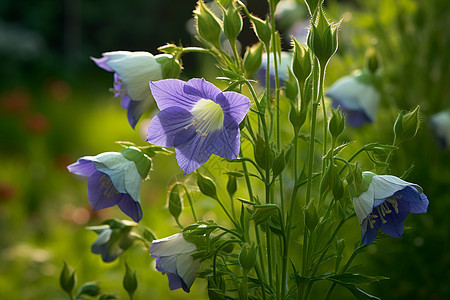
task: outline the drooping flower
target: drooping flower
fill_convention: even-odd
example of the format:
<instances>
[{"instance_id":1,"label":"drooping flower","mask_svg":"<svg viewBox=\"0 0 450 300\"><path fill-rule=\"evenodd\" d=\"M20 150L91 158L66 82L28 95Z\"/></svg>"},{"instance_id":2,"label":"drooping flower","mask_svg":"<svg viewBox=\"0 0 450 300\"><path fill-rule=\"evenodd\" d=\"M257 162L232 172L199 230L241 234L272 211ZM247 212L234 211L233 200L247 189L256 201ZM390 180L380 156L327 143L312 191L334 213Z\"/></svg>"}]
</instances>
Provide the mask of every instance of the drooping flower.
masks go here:
<instances>
[{"instance_id":1,"label":"drooping flower","mask_svg":"<svg viewBox=\"0 0 450 300\"><path fill-rule=\"evenodd\" d=\"M92 254L100 254L104 262L112 262L131 246L135 240L130 235L131 229L137 225L136 223L125 220L120 221L115 219L107 220L104 225L87 227L86 229L92 230L99 235L91 247Z\"/></svg>"},{"instance_id":2,"label":"drooping flower","mask_svg":"<svg viewBox=\"0 0 450 300\"><path fill-rule=\"evenodd\" d=\"M339 105L341 110L345 113L347 122L352 127L358 128L365 123L373 123L377 112L380 100L380 95L368 78L369 75L365 73L361 73L358 75L352 75L343 77L338 80L330 87L325 95L332 99L332 107L336 109Z\"/></svg>"},{"instance_id":3,"label":"drooping flower","mask_svg":"<svg viewBox=\"0 0 450 300\"><path fill-rule=\"evenodd\" d=\"M164 274L168 277L170 290L173 290L181 288L186 292L190 292L190 289L196 277L201 265L200 260L196 260L191 256L197 251L197 246L193 243L186 241L181 232L176 234L162 239L152 241L150 248L150 255L156 258L156 269Z\"/></svg>"},{"instance_id":4,"label":"drooping flower","mask_svg":"<svg viewBox=\"0 0 450 300\"><path fill-rule=\"evenodd\" d=\"M158 106L161 111L152 119L149 125L147 141L158 146L169 147L175 147L176 156L178 164L186 174L195 170L208 160L212 153L223 158L236 158L240 148L240 135L239 124L244 118L250 107L250 102L248 98L238 93L232 92L223 92L212 84L202 79L195 78L186 82L175 79L168 79L154 82L150 82L150 88Z\"/></svg>"},{"instance_id":5,"label":"drooping flower","mask_svg":"<svg viewBox=\"0 0 450 300\"><path fill-rule=\"evenodd\" d=\"M108 152L102 153L96 156L86 156L79 158L77 162L68 166L68 170L75 174L89 177L87 188L87 192L90 203L94 210L97 210L113 206L117 204L121 210L135 221L139 222L143 216L140 201L140 193L142 182L148 174L151 164L150 158L135 147L130 147L118 152Z\"/></svg>"},{"instance_id":6,"label":"drooping flower","mask_svg":"<svg viewBox=\"0 0 450 300\"><path fill-rule=\"evenodd\" d=\"M423 192L420 186L410 183L391 175L377 175L371 172L363 172L363 178L359 196L353 196L353 203L354 207L362 232L361 243L367 245L372 243L375 239L379 229L391 236L397 238L401 238L404 228L404 221L409 213L426 213L429 202L426 196Z\"/></svg>"},{"instance_id":7,"label":"drooping flower","mask_svg":"<svg viewBox=\"0 0 450 300\"><path fill-rule=\"evenodd\" d=\"M130 125L134 128L142 115L150 106L154 102L148 86L148 82L152 80L158 80L169 77L177 73L176 71L172 74L168 74L168 71L172 72L172 66L176 69L177 63L170 54L160 54L155 56L147 52L116 51L103 53L103 58L90 58L101 68L110 72L114 72L114 84L111 90L116 97L122 97L121 106L127 110L127 115Z\"/></svg>"},{"instance_id":8,"label":"drooping flower","mask_svg":"<svg viewBox=\"0 0 450 300\"><path fill-rule=\"evenodd\" d=\"M278 73L280 84L282 86L289 76L289 67L292 62L292 52L288 52L282 51L280 56L277 56L278 65L277 63ZM256 73L262 85L265 85L266 80L267 60L267 54L263 52L262 56L261 65L260 69ZM270 55L270 64L269 68L270 80L270 85L273 89L275 86L275 66L272 52Z\"/></svg>"},{"instance_id":9,"label":"drooping flower","mask_svg":"<svg viewBox=\"0 0 450 300\"><path fill-rule=\"evenodd\" d=\"M439 145L442 149L450 149L450 109L445 110L435 114L430 117L430 122L436 137L437 137Z\"/></svg>"}]
</instances>

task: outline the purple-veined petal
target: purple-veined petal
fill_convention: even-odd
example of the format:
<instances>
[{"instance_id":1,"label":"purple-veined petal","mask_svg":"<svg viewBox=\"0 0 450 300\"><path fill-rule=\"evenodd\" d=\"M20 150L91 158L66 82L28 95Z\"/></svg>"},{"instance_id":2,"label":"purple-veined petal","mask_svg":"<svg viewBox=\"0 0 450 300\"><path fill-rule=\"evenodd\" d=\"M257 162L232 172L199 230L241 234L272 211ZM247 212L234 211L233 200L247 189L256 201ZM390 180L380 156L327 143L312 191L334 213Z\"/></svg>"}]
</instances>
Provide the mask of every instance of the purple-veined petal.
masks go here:
<instances>
[{"instance_id":1,"label":"purple-veined petal","mask_svg":"<svg viewBox=\"0 0 450 300\"><path fill-rule=\"evenodd\" d=\"M92 206L94 210L97 210L113 206L119 202L124 194L119 193L114 187L108 175L105 174L99 171L98 171L91 175L88 181L87 188L87 192L90 205Z\"/></svg>"},{"instance_id":2,"label":"purple-veined petal","mask_svg":"<svg viewBox=\"0 0 450 300\"><path fill-rule=\"evenodd\" d=\"M206 145L210 144L211 135L209 135L205 138L201 138L199 134L193 134L192 138L184 143L176 146L175 149L177 162L180 167L184 172L185 175L194 171L198 168L208 160L212 153L206 150L205 144ZM190 131L195 133L194 129L191 129L192 125L187 131L191 130ZM185 136L180 136L180 138L185 138ZM175 144L177 141L175 138Z\"/></svg>"},{"instance_id":3,"label":"purple-veined petal","mask_svg":"<svg viewBox=\"0 0 450 300\"><path fill-rule=\"evenodd\" d=\"M177 275L170 273L166 273L169 283L169 289L171 290L175 290L181 288L183 288L184 283L183 282Z\"/></svg>"},{"instance_id":4,"label":"purple-veined petal","mask_svg":"<svg viewBox=\"0 0 450 300\"><path fill-rule=\"evenodd\" d=\"M185 109L178 107L170 107L163 110L156 115L151 121L149 125L148 130L147 142L160 146L166 147L170 147L175 146L174 140L177 134L183 134L184 131L186 131L185 127L190 125L192 117L191 113Z\"/></svg>"},{"instance_id":5,"label":"purple-veined petal","mask_svg":"<svg viewBox=\"0 0 450 300\"><path fill-rule=\"evenodd\" d=\"M250 107L250 100L245 96L241 94L234 92L225 92L218 94L216 101L222 108L224 115L230 115L234 119L237 124L241 123L245 116L248 112Z\"/></svg>"},{"instance_id":6,"label":"purple-veined petal","mask_svg":"<svg viewBox=\"0 0 450 300\"><path fill-rule=\"evenodd\" d=\"M114 70L110 68L107 64L107 62L109 59L110 58L103 56L105 57L98 58L90 57L90 59L94 61L98 67L99 67L105 70L110 72L114 72Z\"/></svg>"},{"instance_id":7,"label":"purple-veined petal","mask_svg":"<svg viewBox=\"0 0 450 300\"><path fill-rule=\"evenodd\" d=\"M131 198L131 196L125 194L117 204L118 206L125 214L131 218L136 222L138 222L142 219L143 215L142 209L140 203L135 201Z\"/></svg>"},{"instance_id":8,"label":"purple-veined petal","mask_svg":"<svg viewBox=\"0 0 450 300\"><path fill-rule=\"evenodd\" d=\"M128 121L132 128L134 129L137 123L144 112L151 106L151 102L145 101L133 101L131 100L128 105L127 110L127 115Z\"/></svg>"},{"instance_id":9,"label":"purple-veined petal","mask_svg":"<svg viewBox=\"0 0 450 300\"><path fill-rule=\"evenodd\" d=\"M88 177L97 172L97 170L94 165L92 161L89 160L84 158L80 158L77 162L67 166L67 169L72 173L79 175Z\"/></svg>"},{"instance_id":10,"label":"purple-veined petal","mask_svg":"<svg viewBox=\"0 0 450 300\"><path fill-rule=\"evenodd\" d=\"M405 201L408 202L410 208L410 212L413 213L426 213L427 211L428 206L429 202L425 194L421 193L418 192L416 188L409 186L407 186L402 190L396 193L396 195L400 196L401 198L396 201L401 202Z\"/></svg>"},{"instance_id":11,"label":"purple-veined petal","mask_svg":"<svg viewBox=\"0 0 450 300\"><path fill-rule=\"evenodd\" d=\"M368 221L366 219L366 227L364 232L362 232L361 244L370 245L375 239L381 224L380 222L376 222L373 224L374 228L371 228L369 225Z\"/></svg>"},{"instance_id":12,"label":"purple-veined petal","mask_svg":"<svg viewBox=\"0 0 450 300\"><path fill-rule=\"evenodd\" d=\"M183 88L183 90L186 94L194 96L198 98L198 99L202 99L211 100L215 102L216 97L221 93L221 90L211 83L202 78L194 78L186 82Z\"/></svg>"},{"instance_id":13,"label":"purple-veined petal","mask_svg":"<svg viewBox=\"0 0 450 300\"><path fill-rule=\"evenodd\" d=\"M149 83L152 94L156 102L158 107L161 111L169 107L175 106L182 108L189 111L195 104L200 98L194 95L190 95L184 92L184 85L187 83L178 79L164 79L166 80L152 81Z\"/></svg>"},{"instance_id":14,"label":"purple-veined petal","mask_svg":"<svg viewBox=\"0 0 450 300\"><path fill-rule=\"evenodd\" d=\"M227 115L225 115L224 120L223 128L216 133L213 142L210 146L210 151L214 154L224 158L234 159L238 157L240 146L240 133L239 128L234 119Z\"/></svg>"}]
</instances>

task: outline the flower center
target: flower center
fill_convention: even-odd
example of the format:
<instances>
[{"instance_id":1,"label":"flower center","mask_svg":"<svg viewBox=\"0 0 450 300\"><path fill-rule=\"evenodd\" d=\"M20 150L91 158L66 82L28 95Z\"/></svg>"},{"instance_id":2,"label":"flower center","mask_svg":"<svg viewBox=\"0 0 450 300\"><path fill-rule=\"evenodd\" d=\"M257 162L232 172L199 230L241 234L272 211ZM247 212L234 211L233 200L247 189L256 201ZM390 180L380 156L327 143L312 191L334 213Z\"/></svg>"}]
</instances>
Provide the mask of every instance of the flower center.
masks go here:
<instances>
[{"instance_id":1,"label":"flower center","mask_svg":"<svg viewBox=\"0 0 450 300\"><path fill-rule=\"evenodd\" d=\"M112 196L119 194L119 193L115 188L112 183L110 178L108 175L104 174L100 179L101 187L100 185L100 190L103 190L103 195L107 198L109 199Z\"/></svg>"},{"instance_id":2,"label":"flower center","mask_svg":"<svg viewBox=\"0 0 450 300\"><path fill-rule=\"evenodd\" d=\"M380 219L383 224L387 223L387 222L384 218L386 215L392 213L392 209L394 210L396 214L399 214L398 203L396 199L400 199L402 197L397 195L391 198L387 198L385 202L384 202L376 208L376 210L378 214L374 214L373 212L368 215L368 219L369 223L371 229L373 229L376 222L376 220L374 219L380 218ZM391 209L389 206L390 203Z\"/></svg>"},{"instance_id":3,"label":"flower center","mask_svg":"<svg viewBox=\"0 0 450 300\"><path fill-rule=\"evenodd\" d=\"M195 127L198 134L203 138L204 138L211 132L221 129L223 124L224 118L223 110L220 105L216 103L211 100L205 99L200 99L194 106L191 111L193 117L192 121L189 125L185 127L187 129L191 125Z\"/></svg>"}]
</instances>

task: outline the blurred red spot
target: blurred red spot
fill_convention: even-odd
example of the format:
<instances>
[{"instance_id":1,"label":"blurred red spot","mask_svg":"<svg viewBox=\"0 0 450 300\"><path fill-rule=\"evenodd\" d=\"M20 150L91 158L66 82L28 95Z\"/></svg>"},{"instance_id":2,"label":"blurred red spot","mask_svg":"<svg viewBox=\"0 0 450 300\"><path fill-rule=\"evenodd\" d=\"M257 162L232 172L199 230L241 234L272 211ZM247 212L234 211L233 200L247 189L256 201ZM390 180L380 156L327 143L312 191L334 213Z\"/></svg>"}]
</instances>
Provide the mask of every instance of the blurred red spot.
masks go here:
<instances>
[{"instance_id":1,"label":"blurred red spot","mask_svg":"<svg viewBox=\"0 0 450 300\"><path fill-rule=\"evenodd\" d=\"M54 99L60 102L64 102L68 99L69 99L72 93L72 87L65 81L58 79L52 79L47 82L46 86L49 93L52 97Z\"/></svg>"},{"instance_id":2,"label":"blurred red spot","mask_svg":"<svg viewBox=\"0 0 450 300\"><path fill-rule=\"evenodd\" d=\"M27 111L30 106L31 98L29 94L29 93L23 91L15 90L11 90L13 91L8 91L4 93L4 94L0 96L0 101L3 109L7 112L18 113L22 113L26 111Z\"/></svg>"},{"instance_id":3,"label":"blurred red spot","mask_svg":"<svg viewBox=\"0 0 450 300\"><path fill-rule=\"evenodd\" d=\"M0 201L8 201L12 200L15 196L17 191L14 185L5 182L1 182L0 180Z\"/></svg>"},{"instance_id":4,"label":"blurred red spot","mask_svg":"<svg viewBox=\"0 0 450 300\"><path fill-rule=\"evenodd\" d=\"M46 116L42 114L36 113L29 116L26 120L26 126L31 132L41 134L47 132L49 128L49 122Z\"/></svg>"}]
</instances>

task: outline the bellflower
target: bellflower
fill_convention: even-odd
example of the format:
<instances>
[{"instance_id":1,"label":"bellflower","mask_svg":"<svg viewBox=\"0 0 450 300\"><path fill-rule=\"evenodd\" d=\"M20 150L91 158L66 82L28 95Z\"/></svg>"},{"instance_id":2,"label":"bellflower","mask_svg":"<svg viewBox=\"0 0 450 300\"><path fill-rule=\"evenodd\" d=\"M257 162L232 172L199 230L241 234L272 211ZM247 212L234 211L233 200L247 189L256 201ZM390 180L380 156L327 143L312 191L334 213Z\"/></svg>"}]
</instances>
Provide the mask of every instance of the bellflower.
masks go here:
<instances>
[{"instance_id":1,"label":"bellflower","mask_svg":"<svg viewBox=\"0 0 450 300\"><path fill-rule=\"evenodd\" d=\"M158 146L174 147L178 164L186 174L194 171L209 159L212 153L224 158L233 159L237 157L240 147L240 135L239 124L244 118L250 107L250 102L248 98L238 93L232 92L223 92L212 84L202 79L195 78L186 82L175 79L168 79L154 82L150 82L150 88L158 106L161 111L152 119L149 125L147 141Z\"/></svg>"},{"instance_id":2,"label":"bellflower","mask_svg":"<svg viewBox=\"0 0 450 300\"><path fill-rule=\"evenodd\" d=\"M135 221L139 222L143 216L140 201L140 193L142 181L147 175L150 169L150 159L138 149L134 147L130 147L119 152L108 152L102 153L96 156L86 156L79 158L77 162L68 166L68 170L75 174L89 177L87 188L87 192L90 203L94 210L97 210L113 206L117 204L121 210Z\"/></svg>"},{"instance_id":3,"label":"bellflower","mask_svg":"<svg viewBox=\"0 0 450 300\"><path fill-rule=\"evenodd\" d=\"M101 68L110 72L114 72L114 84L111 90L116 97L122 97L121 106L127 110L127 116L130 125L134 128L142 115L150 106L154 102L147 83L152 80L161 80L164 76L164 65L159 62L165 58L173 56L167 54L153 55L147 52L114 51L103 53L103 58L90 58Z\"/></svg>"},{"instance_id":4,"label":"bellflower","mask_svg":"<svg viewBox=\"0 0 450 300\"><path fill-rule=\"evenodd\" d=\"M442 111L431 116L430 118L430 122L431 124L436 137L437 137L439 144L439 146L443 149L450 149L450 109L449 109Z\"/></svg>"},{"instance_id":5,"label":"bellflower","mask_svg":"<svg viewBox=\"0 0 450 300\"><path fill-rule=\"evenodd\" d=\"M289 75L289 67L292 62L292 52L288 52L282 51L280 56L277 55L278 67L278 73L280 84L281 85L288 79ZM267 54L263 52L262 56L261 65L260 69L256 73L259 78L261 82L264 86L266 81L267 59ZM273 52L270 55L270 64L269 68L270 80L270 86L275 88L275 67L273 59Z\"/></svg>"},{"instance_id":6,"label":"bellflower","mask_svg":"<svg viewBox=\"0 0 450 300\"><path fill-rule=\"evenodd\" d=\"M327 91L326 96L332 99L332 107L336 109L339 105L341 110L345 113L347 122L352 127L358 128L365 123L373 123L380 101L380 95L373 85L367 80L367 76L364 72L356 76L353 75L344 77L336 81Z\"/></svg>"},{"instance_id":7,"label":"bellflower","mask_svg":"<svg viewBox=\"0 0 450 300\"><path fill-rule=\"evenodd\" d=\"M197 251L197 246L193 243L186 241L181 232L176 234L162 239L154 240L150 246L150 255L156 258L156 269L164 274L168 277L170 290L173 290L181 288L186 292L190 292L190 288L195 280L201 264L200 260L196 260L191 256Z\"/></svg>"},{"instance_id":8,"label":"bellflower","mask_svg":"<svg viewBox=\"0 0 450 300\"><path fill-rule=\"evenodd\" d=\"M429 202L422 190L420 186L410 183L391 175L377 175L371 172L363 172L363 177L362 184L359 190L363 192L358 196L353 198L353 204L362 232L361 243L367 245L372 243L375 239L379 229L391 236L397 238L401 238L404 227L404 221L409 213L426 213Z\"/></svg>"}]
</instances>

